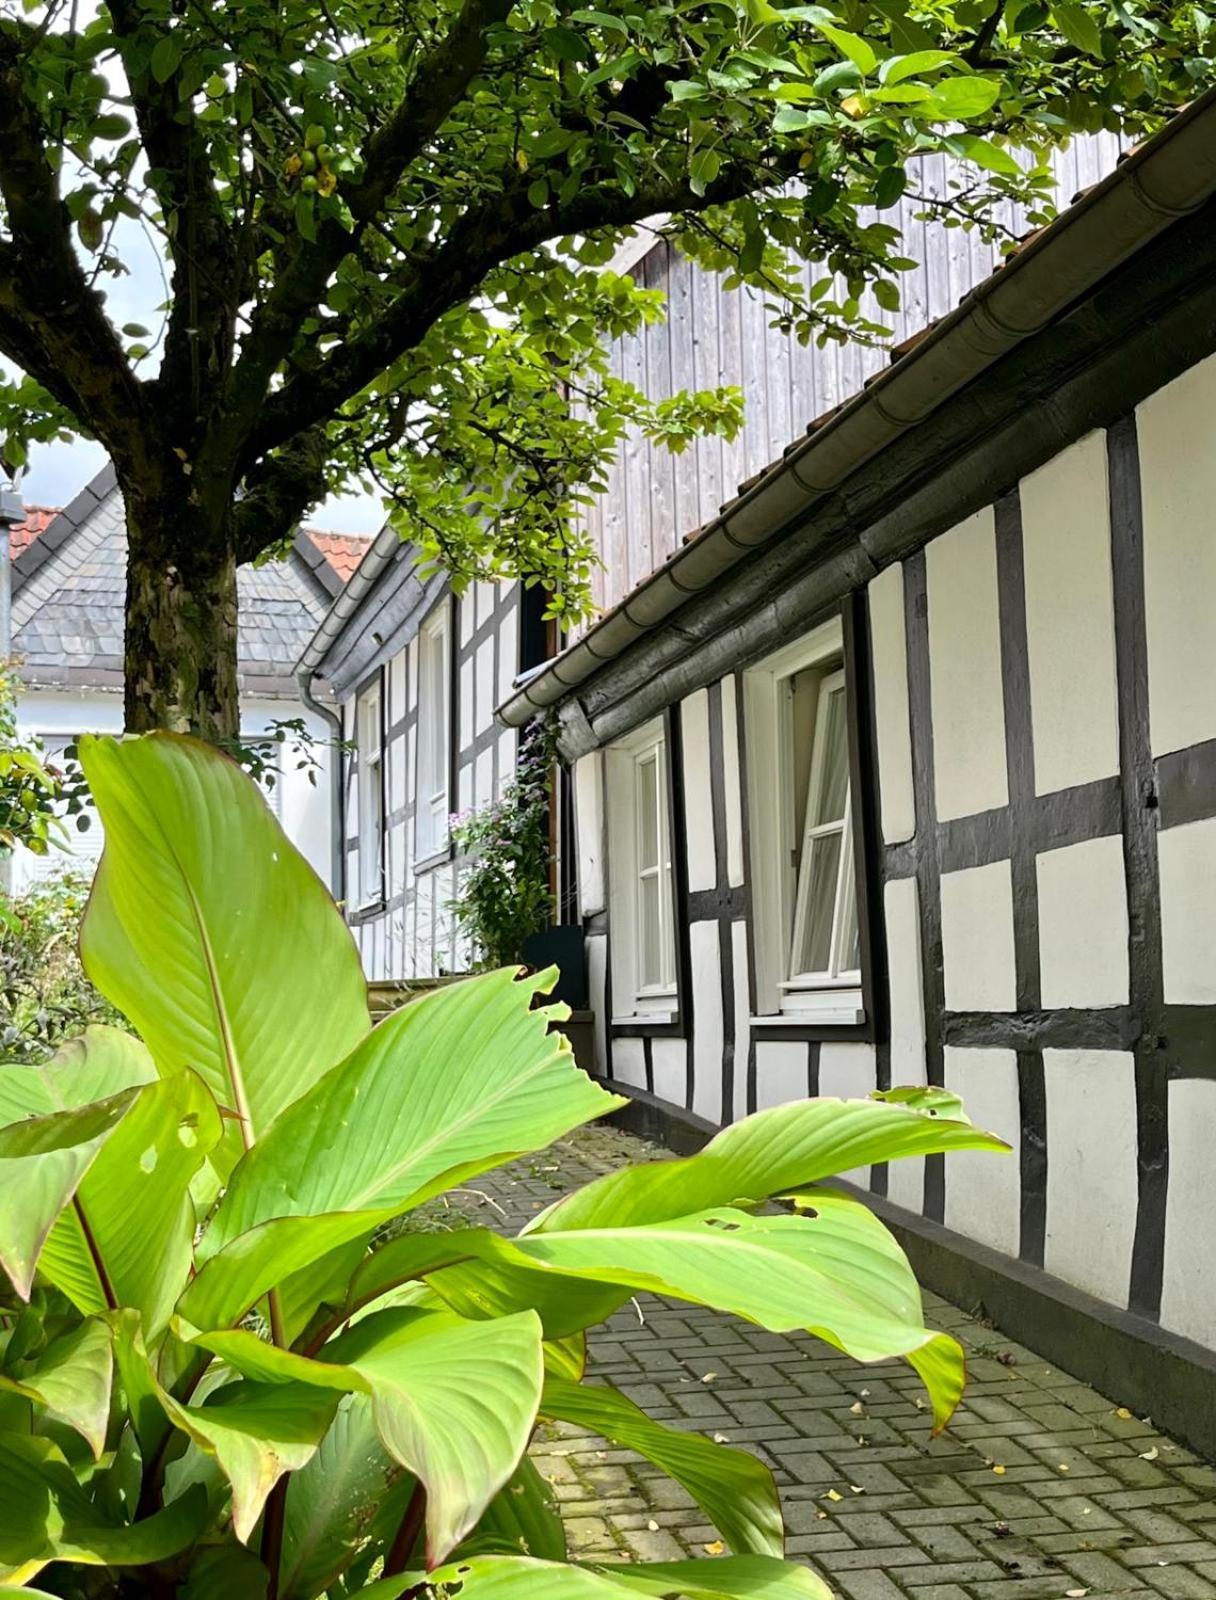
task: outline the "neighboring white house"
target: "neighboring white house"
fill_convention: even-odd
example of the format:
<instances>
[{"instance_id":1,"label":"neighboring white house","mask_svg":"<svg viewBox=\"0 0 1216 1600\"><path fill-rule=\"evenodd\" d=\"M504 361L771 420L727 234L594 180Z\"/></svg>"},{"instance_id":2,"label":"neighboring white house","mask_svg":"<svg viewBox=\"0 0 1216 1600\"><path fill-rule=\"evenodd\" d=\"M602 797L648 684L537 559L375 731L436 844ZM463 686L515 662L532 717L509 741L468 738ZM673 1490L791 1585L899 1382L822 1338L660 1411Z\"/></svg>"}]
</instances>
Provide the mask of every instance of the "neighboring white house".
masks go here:
<instances>
[{"instance_id":1,"label":"neighboring white house","mask_svg":"<svg viewBox=\"0 0 1216 1600\"><path fill-rule=\"evenodd\" d=\"M13 651L24 688L18 710L20 731L38 736L51 755L84 732L119 733L123 724L122 653L126 544L124 509L111 469L106 468L63 510L32 509L27 521L13 530ZM262 734L271 722L301 718L317 741L333 741L333 725L302 703L295 675L296 659L368 544L366 540L300 531L288 559L242 569L238 575L239 615L238 661L243 735ZM270 801L288 833L328 884L332 875L330 751L323 747L315 783L295 767L295 753L288 747ZM13 867L13 887L18 890L32 879L69 866L89 870L101 851L102 831L94 819L86 832L71 832L69 849L38 857L19 850Z\"/></svg>"}]
</instances>

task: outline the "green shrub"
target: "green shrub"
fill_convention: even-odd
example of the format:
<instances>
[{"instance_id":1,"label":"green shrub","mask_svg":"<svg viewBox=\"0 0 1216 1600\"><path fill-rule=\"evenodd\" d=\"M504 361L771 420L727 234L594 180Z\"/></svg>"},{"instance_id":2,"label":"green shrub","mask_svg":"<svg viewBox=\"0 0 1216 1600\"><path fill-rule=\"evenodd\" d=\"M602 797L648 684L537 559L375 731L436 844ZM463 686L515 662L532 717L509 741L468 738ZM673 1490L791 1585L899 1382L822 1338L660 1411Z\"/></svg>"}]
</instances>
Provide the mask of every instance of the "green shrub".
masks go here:
<instances>
[{"instance_id":1,"label":"green shrub","mask_svg":"<svg viewBox=\"0 0 1216 1600\"><path fill-rule=\"evenodd\" d=\"M77 947L78 931L89 892L89 879L81 873L62 873L38 882L11 900L0 894L0 1056L11 1062L33 1063L45 1060L62 1041L80 1033L92 1023L121 1022L120 1016L84 976Z\"/></svg>"},{"instance_id":2,"label":"green shrub","mask_svg":"<svg viewBox=\"0 0 1216 1600\"><path fill-rule=\"evenodd\" d=\"M839 1169L939 1150L997 1148L942 1090L901 1091L859 1102L807 1101L769 1110L727 1129L698 1157L617 1170L562 1199L513 1239L472 1226L446 1233L405 1229L375 1245L380 1229L440 1194L611 1111L619 1102L576 1069L564 1038L549 1030L560 1009L532 1004L548 980L498 971L432 992L369 1031L365 985L348 929L245 775L214 750L182 737L156 735L126 742L84 740L81 753L108 838L82 934L84 969L141 1035L95 1026L41 1068L0 1068L0 1265L21 1305L0 1336L0 1578L64 1595L294 1600L361 1593L369 1600L460 1594L462 1600L608 1600L680 1594L695 1600L826 1600L827 1589L807 1568L785 1563L779 1499L769 1471L751 1455L654 1422L612 1387L584 1385L585 1331L642 1290L725 1310L772 1330L804 1329L864 1361L905 1357L924 1379L939 1428L960 1398L964 1367L957 1343L924 1327L918 1291L900 1247L861 1203L819 1185ZM647 1457L693 1495L733 1553L722 1559L647 1566L569 1562L561 1522L526 1451L538 1419L573 1421ZM763 1208L772 1195L793 1197L789 1212Z\"/></svg>"},{"instance_id":3,"label":"green shrub","mask_svg":"<svg viewBox=\"0 0 1216 1600\"><path fill-rule=\"evenodd\" d=\"M451 904L457 927L473 946L476 969L520 964L527 938L550 925L553 907L550 874L549 806L555 751L551 734L539 723L526 735L513 778L497 802L456 817L452 835L457 848L470 858L461 876L460 894Z\"/></svg>"}]
</instances>

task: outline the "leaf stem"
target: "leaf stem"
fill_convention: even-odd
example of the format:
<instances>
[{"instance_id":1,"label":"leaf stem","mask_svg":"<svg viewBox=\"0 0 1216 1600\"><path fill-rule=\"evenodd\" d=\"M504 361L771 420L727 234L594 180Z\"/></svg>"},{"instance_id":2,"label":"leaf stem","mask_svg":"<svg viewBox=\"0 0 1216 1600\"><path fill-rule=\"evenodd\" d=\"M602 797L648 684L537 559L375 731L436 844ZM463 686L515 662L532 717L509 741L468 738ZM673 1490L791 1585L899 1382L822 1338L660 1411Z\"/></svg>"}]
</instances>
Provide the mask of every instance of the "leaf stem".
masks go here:
<instances>
[{"instance_id":1,"label":"leaf stem","mask_svg":"<svg viewBox=\"0 0 1216 1600\"><path fill-rule=\"evenodd\" d=\"M268 1572L266 1600L278 1600L280 1568L285 1525L286 1500L291 1474L284 1473L277 1481L271 1490L265 1505L260 1553L261 1559Z\"/></svg>"},{"instance_id":2,"label":"leaf stem","mask_svg":"<svg viewBox=\"0 0 1216 1600\"><path fill-rule=\"evenodd\" d=\"M110 1310L115 1311L119 1310L119 1304L105 1267L101 1253L78 1195L73 1198L72 1203L79 1222L84 1240L96 1272L103 1296Z\"/></svg>"},{"instance_id":3,"label":"leaf stem","mask_svg":"<svg viewBox=\"0 0 1216 1600\"><path fill-rule=\"evenodd\" d=\"M426 1510L426 1492L422 1481L417 1480L385 1560L383 1576L391 1577L405 1570L424 1522ZM411 1590L409 1594L417 1594L419 1590ZM401 1600L409 1600L408 1594Z\"/></svg>"}]
</instances>

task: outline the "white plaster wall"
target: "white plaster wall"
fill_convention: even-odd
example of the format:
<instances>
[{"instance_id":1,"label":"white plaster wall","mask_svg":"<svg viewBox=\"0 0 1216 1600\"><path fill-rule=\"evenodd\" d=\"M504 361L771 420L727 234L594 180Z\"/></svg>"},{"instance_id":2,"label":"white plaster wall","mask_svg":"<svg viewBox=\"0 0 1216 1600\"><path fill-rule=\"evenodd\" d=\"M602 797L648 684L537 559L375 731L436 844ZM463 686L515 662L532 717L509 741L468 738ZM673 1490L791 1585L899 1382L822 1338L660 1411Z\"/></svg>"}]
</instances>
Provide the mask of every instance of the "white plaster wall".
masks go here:
<instances>
[{"instance_id":1,"label":"white plaster wall","mask_svg":"<svg viewBox=\"0 0 1216 1600\"><path fill-rule=\"evenodd\" d=\"M1110 835L1039 854L1036 859L1038 898L1041 1002L1044 1007L1101 1007L1126 1004L1129 997L1128 954L1128 919L1122 835Z\"/></svg>"},{"instance_id":2,"label":"white plaster wall","mask_svg":"<svg viewBox=\"0 0 1216 1600\"><path fill-rule=\"evenodd\" d=\"M1046 793L1113 774L1118 771L1118 738L1108 483L1105 433L1090 434L1021 482L1027 640L1033 734L1036 793Z\"/></svg>"},{"instance_id":3,"label":"white plaster wall","mask_svg":"<svg viewBox=\"0 0 1216 1600\"><path fill-rule=\"evenodd\" d=\"M604 831L602 769L603 753L595 751L579 759L573 766L574 798L577 841L577 868L580 915L587 917L604 910L606 905L604 866Z\"/></svg>"},{"instance_id":4,"label":"white plaster wall","mask_svg":"<svg viewBox=\"0 0 1216 1600\"><path fill-rule=\"evenodd\" d=\"M865 1098L876 1088L876 1062L873 1047L868 1044L824 1041L820 1048L819 1075L820 1097L847 1099ZM834 1175L867 1190L871 1182L871 1168L867 1166L848 1169Z\"/></svg>"},{"instance_id":5,"label":"white plaster wall","mask_svg":"<svg viewBox=\"0 0 1216 1600\"><path fill-rule=\"evenodd\" d=\"M1167 1328L1211 1348L1216 1339L1216 1228L1213 1210L1212 1131L1216 1126L1216 1082L1205 1080L1180 1080L1169 1084L1168 1117L1169 1164L1161 1322Z\"/></svg>"},{"instance_id":6,"label":"white plaster wall","mask_svg":"<svg viewBox=\"0 0 1216 1600\"><path fill-rule=\"evenodd\" d=\"M646 1079L643 1041L639 1038L618 1037L613 1040L613 1076L618 1081L645 1089Z\"/></svg>"},{"instance_id":7,"label":"white plaster wall","mask_svg":"<svg viewBox=\"0 0 1216 1600\"><path fill-rule=\"evenodd\" d=\"M687 838L688 888L694 891L712 888L716 880L708 722L708 693L700 690L681 701L681 714L685 819Z\"/></svg>"},{"instance_id":8,"label":"white plaster wall","mask_svg":"<svg viewBox=\"0 0 1216 1600\"><path fill-rule=\"evenodd\" d=\"M762 1110L777 1105L806 1099L808 1086L808 1046L801 1041L774 1041L760 1040L756 1047L757 1109Z\"/></svg>"},{"instance_id":9,"label":"white plaster wall","mask_svg":"<svg viewBox=\"0 0 1216 1600\"><path fill-rule=\"evenodd\" d=\"M731 675L721 680L724 796L727 876L730 886L741 886L744 880L744 861L742 815L742 791L739 752L739 708L737 704L736 681Z\"/></svg>"},{"instance_id":10,"label":"white plaster wall","mask_svg":"<svg viewBox=\"0 0 1216 1600\"><path fill-rule=\"evenodd\" d=\"M987 507L926 546L930 668L937 814L944 820L1003 806L1008 799L993 508Z\"/></svg>"},{"instance_id":11,"label":"white plaster wall","mask_svg":"<svg viewBox=\"0 0 1216 1600\"><path fill-rule=\"evenodd\" d=\"M941 904L945 1002L947 1009L962 1011L1008 1011L1016 1008L1016 983L1010 866L1007 860L941 875Z\"/></svg>"},{"instance_id":12,"label":"white plaster wall","mask_svg":"<svg viewBox=\"0 0 1216 1600\"><path fill-rule=\"evenodd\" d=\"M1010 1155L988 1152L950 1152L945 1158L945 1225L1006 1255L1018 1256L1020 1229L1020 1183L1018 1154L1020 1146L1020 1113L1016 1052L998 1049L963 1049L947 1047L944 1052L944 1078L946 1087L962 1098L966 1113L974 1124L1004 1139L1013 1147Z\"/></svg>"},{"instance_id":13,"label":"white plaster wall","mask_svg":"<svg viewBox=\"0 0 1216 1600\"><path fill-rule=\"evenodd\" d=\"M715 1122L721 1121L723 1020L721 972L716 921L693 922L689 927L690 973L695 1021L695 1073L693 1111Z\"/></svg>"},{"instance_id":14,"label":"white plaster wall","mask_svg":"<svg viewBox=\"0 0 1216 1600\"><path fill-rule=\"evenodd\" d=\"M656 1038L651 1041L654 1093L660 1098L679 1106L684 1105L686 1097L688 1044L684 1039Z\"/></svg>"},{"instance_id":15,"label":"white plaster wall","mask_svg":"<svg viewBox=\"0 0 1216 1600\"><path fill-rule=\"evenodd\" d=\"M910 839L915 832L915 809L908 694L903 567L895 563L870 583L868 592L871 633L875 726L877 739L882 831L884 842L889 844Z\"/></svg>"},{"instance_id":16,"label":"white plaster wall","mask_svg":"<svg viewBox=\"0 0 1216 1600\"><path fill-rule=\"evenodd\" d=\"M1156 755L1216 737L1216 604L1212 604L1216 589L1216 358L1210 357L1150 397L1137 411L1143 512L1145 601L1152 750Z\"/></svg>"},{"instance_id":17,"label":"white plaster wall","mask_svg":"<svg viewBox=\"0 0 1216 1600\"><path fill-rule=\"evenodd\" d=\"M748 1063L750 1043L750 1014L747 924L742 919L731 924L734 991L735 1043L733 1105L726 1109L732 1120L738 1120L747 1115Z\"/></svg>"},{"instance_id":18,"label":"white plaster wall","mask_svg":"<svg viewBox=\"0 0 1216 1600\"><path fill-rule=\"evenodd\" d=\"M1216 1002L1216 818L1208 818L1165 830L1158 835L1158 857L1161 903L1164 997L1167 1003L1202 1004ZM1209 691L1216 700L1216 685L1209 685Z\"/></svg>"},{"instance_id":19,"label":"white plaster wall","mask_svg":"<svg viewBox=\"0 0 1216 1600\"><path fill-rule=\"evenodd\" d=\"M890 997L890 1071L892 1085L922 1085L926 1082L924 998L919 922L919 895L915 878L889 881L884 888L884 902ZM892 1202L915 1212L923 1210L924 1158L916 1157L893 1162L889 1166L888 1195Z\"/></svg>"},{"instance_id":20,"label":"white plaster wall","mask_svg":"<svg viewBox=\"0 0 1216 1600\"><path fill-rule=\"evenodd\" d=\"M1122 1052L1044 1050L1043 1057L1046 1092L1048 1169L1046 1212L1045 1270L1117 1306L1127 1305L1138 1198L1134 1057Z\"/></svg>"}]
</instances>

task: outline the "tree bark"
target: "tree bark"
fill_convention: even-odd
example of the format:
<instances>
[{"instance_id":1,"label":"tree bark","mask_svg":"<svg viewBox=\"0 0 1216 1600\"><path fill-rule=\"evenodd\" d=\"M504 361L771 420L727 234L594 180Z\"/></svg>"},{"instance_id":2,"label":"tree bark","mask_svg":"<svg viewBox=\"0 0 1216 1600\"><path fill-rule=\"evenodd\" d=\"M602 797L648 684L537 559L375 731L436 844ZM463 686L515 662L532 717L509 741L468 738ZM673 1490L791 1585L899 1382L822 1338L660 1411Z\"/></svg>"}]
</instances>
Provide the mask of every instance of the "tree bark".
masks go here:
<instances>
[{"instance_id":1,"label":"tree bark","mask_svg":"<svg viewBox=\"0 0 1216 1600\"><path fill-rule=\"evenodd\" d=\"M128 555L124 653L126 731L137 733L158 729L189 732L216 744L237 739L240 721L237 667L237 566L228 527L217 529L185 498L175 506L143 505L127 494Z\"/></svg>"}]
</instances>

